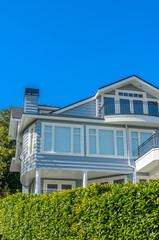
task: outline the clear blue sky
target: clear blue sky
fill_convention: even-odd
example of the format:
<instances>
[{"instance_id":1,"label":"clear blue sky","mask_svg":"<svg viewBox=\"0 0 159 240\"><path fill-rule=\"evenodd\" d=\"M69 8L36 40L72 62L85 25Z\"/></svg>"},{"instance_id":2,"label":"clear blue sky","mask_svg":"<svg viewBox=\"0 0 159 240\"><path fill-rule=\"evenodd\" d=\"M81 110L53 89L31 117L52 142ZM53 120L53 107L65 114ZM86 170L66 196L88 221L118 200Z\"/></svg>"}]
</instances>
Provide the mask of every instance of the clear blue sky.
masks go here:
<instances>
[{"instance_id":1,"label":"clear blue sky","mask_svg":"<svg viewBox=\"0 0 159 240\"><path fill-rule=\"evenodd\" d=\"M98 88L102 86L113 82L125 77L135 74L147 81L159 87L159 1L139 0L128 1L116 0L112 1L102 0L38 0L17 1L13 0L0 1L0 83L1 88L0 99L0 108L12 106L23 107L23 97L25 87L40 88L40 96L39 103L58 106L62 107L95 94Z\"/></svg>"}]
</instances>

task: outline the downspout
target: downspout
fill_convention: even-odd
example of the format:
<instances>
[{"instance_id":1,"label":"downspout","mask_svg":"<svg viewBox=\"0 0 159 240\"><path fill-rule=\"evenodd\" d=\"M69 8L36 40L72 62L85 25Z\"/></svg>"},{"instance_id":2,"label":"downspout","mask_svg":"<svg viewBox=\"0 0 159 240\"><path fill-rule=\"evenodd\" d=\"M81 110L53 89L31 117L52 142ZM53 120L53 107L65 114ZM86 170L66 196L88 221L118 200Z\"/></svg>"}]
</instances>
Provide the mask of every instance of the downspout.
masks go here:
<instances>
[{"instance_id":1,"label":"downspout","mask_svg":"<svg viewBox=\"0 0 159 240\"><path fill-rule=\"evenodd\" d=\"M127 125L125 125L126 131L126 135L127 149L128 162L128 166L132 168L133 170L133 183L136 184L136 167L132 165L131 164L130 149L129 133L129 131Z\"/></svg>"}]
</instances>

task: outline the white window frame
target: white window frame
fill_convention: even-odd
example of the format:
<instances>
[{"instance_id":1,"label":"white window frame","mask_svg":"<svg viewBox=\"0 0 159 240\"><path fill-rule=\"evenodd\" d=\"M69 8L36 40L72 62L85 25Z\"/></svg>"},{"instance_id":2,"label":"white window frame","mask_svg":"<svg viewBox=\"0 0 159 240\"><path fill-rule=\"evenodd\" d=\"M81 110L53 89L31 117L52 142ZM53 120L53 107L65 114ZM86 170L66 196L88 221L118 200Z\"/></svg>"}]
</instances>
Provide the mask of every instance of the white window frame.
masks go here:
<instances>
[{"instance_id":1,"label":"white window frame","mask_svg":"<svg viewBox=\"0 0 159 240\"><path fill-rule=\"evenodd\" d=\"M101 106L103 106L105 97L114 98L114 103L119 102L119 106L118 104L115 104L115 114L120 114L120 99L129 99L130 101L130 112L133 113L134 113L133 102L133 100L139 100L143 102L143 114L148 114L149 116L148 107L148 101L153 102L157 102L158 104L158 114L159 112L159 99L149 98L147 97L146 92L138 91L127 90L119 89L115 89L115 94L110 95L112 94L103 93L101 96ZM142 94L143 96L142 98L126 96L119 96L119 92L128 93L138 94Z\"/></svg>"},{"instance_id":2,"label":"white window frame","mask_svg":"<svg viewBox=\"0 0 159 240\"><path fill-rule=\"evenodd\" d=\"M140 133L152 133L152 135L155 134L155 130L150 130L142 129L144 130L140 129L136 129L130 128L129 131L129 136L130 140L129 138L130 146L130 154L132 159L135 159L139 157L137 156L133 156L132 153L132 143L131 132L137 132L138 136L138 143L139 145L138 146L142 145L141 144L141 140Z\"/></svg>"},{"instance_id":3,"label":"white window frame","mask_svg":"<svg viewBox=\"0 0 159 240\"><path fill-rule=\"evenodd\" d=\"M80 156L84 156L84 127L83 125L65 124L59 123L55 123L43 122L42 125L42 129L41 146L41 152L42 154L57 155L63 155ZM71 152L56 152L54 151L55 145L54 137L55 135L55 127L69 127L71 130ZM50 151L45 151L44 148L44 136L45 126L51 126L52 128L52 150ZM76 128L80 128L81 144L81 153L74 153L73 150L73 136L74 138L73 129Z\"/></svg>"},{"instance_id":4,"label":"white window frame","mask_svg":"<svg viewBox=\"0 0 159 240\"><path fill-rule=\"evenodd\" d=\"M34 153L34 148L35 134L35 124L34 124L29 127L28 140L28 156L32 156ZM32 152L30 152L31 144L31 133L32 135L31 131L33 128L33 132L32 147Z\"/></svg>"},{"instance_id":5,"label":"white window frame","mask_svg":"<svg viewBox=\"0 0 159 240\"><path fill-rule=\"evenodd\" d=\"M86 152L86 156L95 157L100 157L109 158L107 157L114 158L127 158L127 154L126 139L126 132L125 128L116 128L100 126L88 126L87 124L86 129L86 146L87 144ZM113 155L104 155L99 153L99 130L110 130L114 132L114 150L115 154ZM89 129L95 129L96 131L96 154L90 154L89 151ZM117 144L116 133L117 131L121 131L123 132L124 148L124 154L123 156L119 155L117 155Z\"/></svg>"},{"instance_id":6,"label":"white window frame","mask_svg":"<svg viewBox=\"0 0 159 240\"><path fill-rule=\"evenodd\" d=\"M121 176L115 176L113 177L109 176L111 177L99 178L101 179L88 180L88 184L97 183L95 184L100 184L104 182L108 182L108 184L114 184L114 180L119 180L124 179L125 184L127 181L127 175L123 175Z\"/></svg>"},{"instance_id":7,"label":"white window frame","mask_svg":"<svg viewBox=\"0 0 159 240\"><path fill-rule=\"evenodd\" d=\"M72 181L68 180L44 180L44 182L43 189L44 187L43 191L45 192L46 191L47 193L48 190L47 185L50 184L57 184L58 188L57 187L57 191L63 191L62 188L62 184L67 184L72 186L72 189L75 189L76 187L76 182L71 180Z\"/></svg>"}]
</instances>

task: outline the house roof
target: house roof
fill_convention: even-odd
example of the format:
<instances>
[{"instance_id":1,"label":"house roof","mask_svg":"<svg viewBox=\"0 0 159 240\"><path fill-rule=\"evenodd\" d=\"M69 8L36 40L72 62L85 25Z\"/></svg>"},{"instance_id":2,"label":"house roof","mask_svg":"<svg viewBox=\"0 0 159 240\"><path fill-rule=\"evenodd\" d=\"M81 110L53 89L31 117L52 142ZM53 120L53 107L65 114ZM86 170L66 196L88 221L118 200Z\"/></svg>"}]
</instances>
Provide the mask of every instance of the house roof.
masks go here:
<instances>
[{"instance_id":1,"label":"house roof","mask_svg":"<svg viewBox=\"0 0 159 240\"><path fill-rule=\"evenodd\" d=\"M11 107L11 114L12 118L19 119L21 119L22 115L24 111L24 108L15 107Z\"/></svg>"},{"instance_id":2,"label":"house roof","mask_svg":"<svg viewBox=\"0 0 159 240\"><path fill-rule=\"evenodd\" d=\"M121 79L112 83L99 88L98 90L108 87L117 83L119 83L133 77L135 77L150 85L151 86L157 88L155 89L159 89L159 88L152 84L144 80L136 75L132 75L123 79Z\"/></svg>"},{"instance_id":3,"label":"house roof","mask_svg":"<svg viewBox=\"0 0 159 240\"><path fill-rule=\"evenodd\" d=\"M143 84L143 85L151 87L152 89L157 91L157 95L158 93L159 88L158 88L155 86L146 81L139 77L135 75L133 75L125 78L112 83L104 86L98 89L97 93L93 96L87 98L74 103L66 106L62 108L56 110L55 113L61 113L65 111L69 110L73 108L86 103L92 100L96 99L96 97L104 91L112 88L121 84L121 85L126 83L130 82L134 83L135 81Z\"/></svg>"}]
</instances>

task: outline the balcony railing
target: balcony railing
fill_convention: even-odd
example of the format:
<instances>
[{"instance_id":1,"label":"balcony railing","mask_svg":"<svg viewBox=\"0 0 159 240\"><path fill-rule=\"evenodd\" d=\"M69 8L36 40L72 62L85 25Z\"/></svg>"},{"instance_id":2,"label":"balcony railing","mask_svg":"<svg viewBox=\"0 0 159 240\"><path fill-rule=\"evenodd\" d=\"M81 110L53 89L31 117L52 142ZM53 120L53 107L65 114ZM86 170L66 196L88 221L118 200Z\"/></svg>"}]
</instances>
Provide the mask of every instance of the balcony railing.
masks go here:
<instances>
[{"instance_id":1,"label":"balcony railing","mask_svg":"<svg viewBox=\"0 0 159 240\"><path fill-rule=\"evenodd\" d=\"M148 102L137 100L129 101L131 100L125 99L121 99L118 101L105 101L105 102L100 109L100 112L101 116L109 115L122 114L139 114L144 115L159 116L159 107L157 102L148 101Z\"/></svg>"},{"instance_id":2,"label":"balcony railing","mask_svg":"<svg viewBox=\"0 0 159 240\"><path fill-rule=\"evenodd\" d=\"M139 157L143 156L143 155L153 148L159 147L159 133L157 133L153 135L149 138L143 143L138 147L138 153Z\"/></svg>"}]
</instances>

